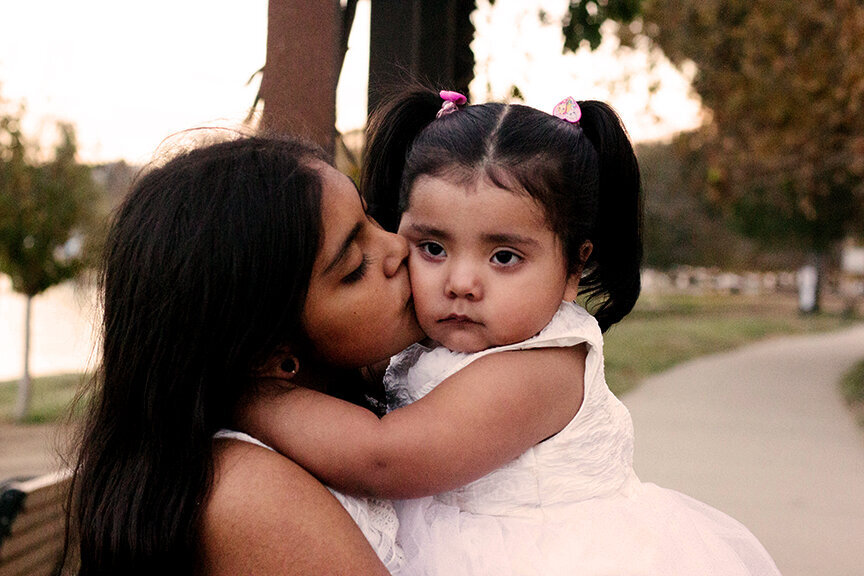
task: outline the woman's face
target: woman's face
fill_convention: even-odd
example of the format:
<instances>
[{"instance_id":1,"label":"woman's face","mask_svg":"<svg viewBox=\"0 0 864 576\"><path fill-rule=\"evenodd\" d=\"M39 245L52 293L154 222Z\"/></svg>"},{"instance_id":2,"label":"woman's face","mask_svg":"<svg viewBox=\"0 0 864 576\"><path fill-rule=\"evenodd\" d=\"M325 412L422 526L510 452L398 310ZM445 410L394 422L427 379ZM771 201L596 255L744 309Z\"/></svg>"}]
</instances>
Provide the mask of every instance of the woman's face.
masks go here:
<instances>
[{"instance_id":1,"label":"woman's face","mask_svg":"<svg viewBox=\"0 0 864 576\"><path fill-rule=\"evenodd\" d=\"M315 166L320 171L322 182L322 214L323 238L313 269L303 313L303 323L309 339L322 360L335 365L347 367L362 367L385 359L424 337L415 316L406 261L408 250L407 242L399 236L386 232L367 216L357 190L349 178L334 168L322 163Z\"/></svg>"}]
</instances>

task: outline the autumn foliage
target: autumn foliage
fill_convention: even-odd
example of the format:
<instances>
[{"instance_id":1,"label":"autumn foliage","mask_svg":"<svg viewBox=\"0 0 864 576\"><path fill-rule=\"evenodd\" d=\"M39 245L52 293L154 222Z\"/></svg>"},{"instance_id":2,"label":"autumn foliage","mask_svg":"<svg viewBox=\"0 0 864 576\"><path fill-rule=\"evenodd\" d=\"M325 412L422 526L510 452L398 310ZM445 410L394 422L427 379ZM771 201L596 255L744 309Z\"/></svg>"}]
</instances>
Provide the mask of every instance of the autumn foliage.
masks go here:
<instances>
[{"instance_id":1,"label":"autumn foliage","mask_svg":"<svg viewBox=\"0 0 864 576\"><path fill-rule=\"evenodd\" d=\"M683 139L691 154L701 159L701 182L710 201L723 205L742 230L753 236L782 241L797 241L818 253L826 250L839 238L864 232L864 3L849 0L649 0L643 5L644 31L674 63L694 62L697 72L693 86L709 115L704 129Z\"/></svg>"}]
</instances>

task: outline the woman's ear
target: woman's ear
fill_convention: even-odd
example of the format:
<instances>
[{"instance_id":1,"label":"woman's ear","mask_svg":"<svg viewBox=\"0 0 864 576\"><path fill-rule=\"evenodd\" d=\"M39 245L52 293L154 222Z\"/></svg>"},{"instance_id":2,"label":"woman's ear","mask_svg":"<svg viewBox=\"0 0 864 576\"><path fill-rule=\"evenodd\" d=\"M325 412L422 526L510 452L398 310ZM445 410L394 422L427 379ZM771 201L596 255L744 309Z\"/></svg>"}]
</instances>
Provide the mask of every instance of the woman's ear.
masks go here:
<instances>
[{"instance_id":1,"label":"woman's ear","mask_svg":"<svg viewBox=\"0 0 864 576\"><path fill-rule=\"evenodd\" d=\"M580 263L576 271L569 275L567 281L565 288L564 296L563 300L568 301L575 301L578 295L579 285L581 278L582 272L593 250L593 245L590 240L586 240L580 247L579 256Z\"/></svg>"}]
</instances>

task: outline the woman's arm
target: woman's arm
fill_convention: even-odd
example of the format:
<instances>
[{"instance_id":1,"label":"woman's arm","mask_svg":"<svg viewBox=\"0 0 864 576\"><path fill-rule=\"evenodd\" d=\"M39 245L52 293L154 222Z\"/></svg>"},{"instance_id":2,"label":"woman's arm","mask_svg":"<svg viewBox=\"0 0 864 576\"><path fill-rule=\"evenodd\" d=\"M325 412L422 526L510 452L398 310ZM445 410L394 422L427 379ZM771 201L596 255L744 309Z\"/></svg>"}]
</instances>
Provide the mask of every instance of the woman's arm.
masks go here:
<instances>
[{"instance_id":1,"label":"woman's arm","mask_svg":"<svg viewBox=\"0 0 864 576\"><path fill-rule=\"evenodd\" d=\"M289 575L371 574L384 576L388 574L358 527L329 491L303 469L283 456L251 444L234 440L217 441L214 484L201 520L199 535L200 559L198 573L208 576L233 576L239 574L254 576Z\"/></svg>"},{"instance_id":2,"label":"woman's arm","mask_svg":"<svg viewBox=\"0 0 864 576\"><path fill-rule=\"evenodd\" d=\"M392 498L412 498L454 489L480 477L519 456L530 447L560 431L576 414L582 401L586 349L583 345L571 348L552 348L496 353L478 359L437 386L429 395L380 419L367 410L308 389L298 388L269 399L260 398L241 414L239 427L282 452L327 484L346 493Z\"/></svg>"}]
</instances>

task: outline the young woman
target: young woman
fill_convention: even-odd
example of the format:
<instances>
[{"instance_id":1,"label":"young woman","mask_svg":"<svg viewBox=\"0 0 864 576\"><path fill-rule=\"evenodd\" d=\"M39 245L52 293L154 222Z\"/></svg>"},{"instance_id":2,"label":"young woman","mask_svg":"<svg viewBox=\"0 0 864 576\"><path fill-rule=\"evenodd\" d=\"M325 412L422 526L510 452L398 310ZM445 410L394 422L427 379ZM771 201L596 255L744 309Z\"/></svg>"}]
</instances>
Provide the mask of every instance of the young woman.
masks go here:
<instances>
[{"instance_id":1,"label":"young woman","mask_svg":"<svg viewBox=\"0 0 864 576\"><path fill-rule=\"evenodd\" d=\"M104 309L101 360L75 470L70 522L80 546L80 574L387 574L384 565L339 501L302 468L271 450L225 432L239 406L275 397L298 385L362 402L364 382L358 369L389 357L422 337L412 307L406 265L407 243L369 220L352 181L325 163L319 150L290 139L242 137L188 151L141 176L116 215L108 237L100 277ZM367 538L388 542L396 527L385 524L391 509L380 503L342 497L342 502L363 525ZM384 562L398 561L398 551L391 542L378 553ZM267 378L278 365L280 378Z\"/></svg>"}]
</instances>

